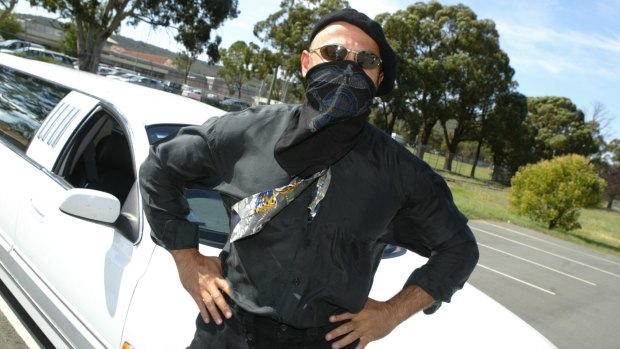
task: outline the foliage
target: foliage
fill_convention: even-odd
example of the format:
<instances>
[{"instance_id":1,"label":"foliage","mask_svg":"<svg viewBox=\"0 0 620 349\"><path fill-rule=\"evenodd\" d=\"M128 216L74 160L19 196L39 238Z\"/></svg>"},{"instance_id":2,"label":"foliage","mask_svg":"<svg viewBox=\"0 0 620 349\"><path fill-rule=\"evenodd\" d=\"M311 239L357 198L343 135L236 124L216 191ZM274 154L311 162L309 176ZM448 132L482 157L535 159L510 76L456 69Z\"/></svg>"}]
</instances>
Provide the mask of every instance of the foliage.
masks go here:
<instances>
[{"instance_id":1,"label":"foliage","mask_svg":"<svg viewBox=\"0 0 620 349\"><path fill-rule=\"evenodd\" d=\"M596 122L586 122L584 113L575 106L570 99L563 97L528 97L528 108L529 116L527 120L528 125L534 132L534 154L538 159L550 159L554 157L569 154L577 154L588 156L599 151L601 145L598 140L598 130Z\"/></svg>"},{"instance_id":2,"label":"foliage","mask_svg":"<svg viewBox=\"0 0 620 349\"><path fill-rule=\"evenodd\" d=\"M592 207L600 203L605 184L585 157L578 155L572 154L555 158L551 160L544 160L536 164L531 164L521 168L513 178L510 201L511 205L516 208L518 213L527 216L536 221L546 223L549 229L553 229L557 227L568 230L579 228L580 226L577 220L579 216L579 209L585 207Z\"/></svg>"},{"instance_id":3,"label":"foliage","mask_svg":"<svg viewBox=\"0 0 620 349\"><path fill-rule=\"evenodd\" d=\"M184 83L187 83L188 77L191 67L196 60L197 58L190 53L188 52L182 52L177 55L174 61L175 64L179 70L183 71L184 75Z\"/></svg>"},{"instance_id":4,"label":"foliage","mask_svg":"<svg viewBox=\"0 0 620 349\"><path fill-rule=\"evenodd\" d=\"M200 0L196 1L184 0L145 0L109 1L105 2L89 1L51 0L28 0L32 6L40 6L62 18L69 19L74 23L77 29L77 47L80 70L96 72L101 53L107 39L127 20L134 25L142 21L155 26L176 26L177 32L175 39L181 43L194 57L203 52L206 46L209 56L216 59L218 54L217 47L222 40L218 38L211 42L211 30L219 27L225 19L237 17L237 0Z\"/></svg>"},{"instance_id":5,"label":"foliage","mask_svg":"<svg viewBox=\"0 0 620 349\"><path fill-rule=\"evenodd\" d=\"M7 11L0 12L0 17L4 17L0 22L0 35L6 40L13 39L17 39L17 34L22 31L21 23L20 23L15 15Z\"/></svg>"},{"instance_id":6,"label":"foliage","mask_svg":"<svg viewBox=\"0 0 620 349\"><path fill-rule=\"evenodd\" d=\"M17 3L17 0L0 0L0 29L1 29L3 22L9 18L12 14L15 7ZM1 30L0 33L4 33ZM16 32L11 32L14 33Z\"/></svg>"},{"instance_id":7,"label":"foliage","mask_svg":"<svg viewBox=\"0 0 620 349\"><path fill-rule=\"evenodd\" d=\"M620 166L607 168L602 174L602 178L608 183L605 189L604 196L607 202L607 209L610 210L612 209L613 201L620 198Z\"/></svg>"},{"instance_id":8,"label":"foliage","mask_svg":"<svg viewBox=\"0 0 620 349\"><path fill-rule=\"evenodd\" d=\"M527 97L517 92L510 92L498 96L494 107L489 116L487 122L488 131L486 137L486 141L493 155L493 163L494 167L493 180L508 185L512 177L520 167L528 163L535 162L530 151L533 146L532 136L529 136L530 129L526 127L525 120L527 116Z\"/></svg>"},{"instance_id":9,"label":"foliage","mask_svg":"<svg viewBox=\"0 0 620 349\"><path fill-rule=\"evenodd\" d=\"M254 35L271 50L274 56L273 62L265 62L265 64L275 64L275 67L281 71L283 80L297 79L300 83L293 92L296 97L301 98L303 94L303 88L305 81L300 70L300 55L304 50L308 49L310 44L309 39L314 24L324 15L338 9L349 7L348 0L283 0L280 5L280 10L270 15L264 20L257 23L254 28Z\"/></svg>"},{"instance_id":10,"label":"foliage","mask_svg":"<svg viewBox=\"0 0 620 349\"><path fill-rule=\"evenodd\" d=\"M259 47L253 43L247 44L241 40L234 43L227 49L222 52L222 61L223 67L218 73L224 80L231 94L236 92L239 99L241 96L241 90L244 83L252 78L255 67L254 63L259 52Z\"/></svg>"},{"instance_id":11,"label":"foliage","mask_svg":"<svg viewBox=\"0 0 620 349\"><path fill-rule=\"evenodd\" d=\"M62 24L63 28L63 34L64 32L63 38L59 43L60 48L59 51L65 54L76 58L78 54L77 49L77 29L74 23Z\"/></svg>"},{"instance_id":12,"label":"foliage","mask_svg":"<svg viewBox=\"0 0 620 349\"><path fill-rule=\"evenodd\" d=\"M510 90L514 84L512 80L514 73L507 56L499 47L499 36L492 21L478 19L473 11L464 5L444 6L433 0L427 4L419 2L391 15L383 14L377 17L384 27L386 34L398 57L397 88L388 98L393 118L402 117L412 130L421 130L420 144L427 145L434 126L439 120L444 130L444 139L451 155L456 153L460 142L468 140L478 141L481 149L483 139L489 131L486 120L498 96ZM452 119L457 121L456 128L448 129L448 122ZM447 159L446 168L450 169L452 159Z\"/></svg>"}]
</instances>

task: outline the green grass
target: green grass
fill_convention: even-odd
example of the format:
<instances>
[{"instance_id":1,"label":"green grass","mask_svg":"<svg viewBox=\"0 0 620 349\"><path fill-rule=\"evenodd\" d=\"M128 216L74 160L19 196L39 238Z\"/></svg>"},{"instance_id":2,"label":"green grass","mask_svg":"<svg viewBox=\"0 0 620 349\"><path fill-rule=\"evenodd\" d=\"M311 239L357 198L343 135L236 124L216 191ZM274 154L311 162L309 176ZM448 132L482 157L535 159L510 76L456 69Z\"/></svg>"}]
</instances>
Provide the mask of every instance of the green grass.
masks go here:
<instances>
[{"instance_id":1,"label":"green grass","mask_svg":"<svg viewBox=\"0 0 620 349\"><path fill-rule=\"evenodd\" d=\"M460 210L470 219L475 219L508 222L598 250L620 256L620 212L616 209L610 211L603 209L582 209L579 220L582 228L568 232L556 229L551 231L545 225L516 214L509 205L509 197L510 189L496 184L444 171L438 171L446 180L452 191L456 203Z\"/></svg>"},{"instance_id":2,"label":"green grass","mask_svg":"<svg viewBox=\"0 0 620 349\"><path fill-rule=\"evenodd\" d=\"M465 176L470 176L472 167L472 164L463 161L457 156L452 163L452 173L453 173ZM444 165L446 159L444 155L435 154L427 152L424 155L423 160L435 169L443 169ZM490 167L481 166L479 163L476 168L475 177L482 180L491 180L492 171Z\"/></svg>"}]
</instances>

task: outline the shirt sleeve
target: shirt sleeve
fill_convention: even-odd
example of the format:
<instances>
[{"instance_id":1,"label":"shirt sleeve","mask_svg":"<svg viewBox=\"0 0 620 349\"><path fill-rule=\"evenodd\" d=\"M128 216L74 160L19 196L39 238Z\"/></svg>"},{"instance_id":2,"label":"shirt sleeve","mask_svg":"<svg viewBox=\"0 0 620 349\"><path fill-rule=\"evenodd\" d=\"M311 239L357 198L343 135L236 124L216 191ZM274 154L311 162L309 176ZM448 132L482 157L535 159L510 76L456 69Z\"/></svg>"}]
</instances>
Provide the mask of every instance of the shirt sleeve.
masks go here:
<instances>
[{"instance_id":1,"label":"shirt sleeve","mask_svg":"<svg viewBox=\"0 0 620 349\"><path fill-rule=\"evenodd\" d=\"M156 144L151 147L147 158L140 167L139 180L145 215L151 227L151 237L155 243L169 250L198 247L199 236L197 225L189 222L188 217L190 210L185 194L185 187L212 187L218 184L220 176L216 170L217 159L214 155L215 141L213 124L218 120L213 118L200 126L190 126L180 129L177 134Z\"/></svg>"},{"instance_id":2,"label":"shirt sleeve","mask_svg":"<svg viewBox=\"0 0 620 349\"><path fill-rule=\"evenodd\" d=\"M473 234L467 224L467 218L459 211L454 203L452 195L444 179L419 160L420 165L414 170L409 172L405 182L406 194L404 206L392 222L390 229L391 237L394 243L429 258L426 264L412 272L405 285L418 285L430 294L436 301L435 305L426 310L425 313L432 313L444 302L449 302L453 293L462 288L472 272L478 260L478 248Z\"/></svg>"}]
</instances>

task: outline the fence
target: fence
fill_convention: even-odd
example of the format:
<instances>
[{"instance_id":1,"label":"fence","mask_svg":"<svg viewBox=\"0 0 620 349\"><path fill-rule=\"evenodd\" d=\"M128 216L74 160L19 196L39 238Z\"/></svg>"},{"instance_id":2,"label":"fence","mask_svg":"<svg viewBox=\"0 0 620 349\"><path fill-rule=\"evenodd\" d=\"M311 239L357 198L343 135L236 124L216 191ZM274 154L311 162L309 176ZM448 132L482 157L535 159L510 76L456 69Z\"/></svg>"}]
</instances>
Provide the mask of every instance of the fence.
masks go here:
<instances>
[{"instance_id":1,"label":"fence","mask_svg":"<svg viewBox=\"0 0 620 349\"><path fill-rule=\"evenodd\" d=\"M411 151L436 170L444 170L450 154L431 147L418 145L416 146L409 147ZM450 172L456 174L468 177L470 177L472 168L476 159L455 154L452 159L452 164ZM493 178L493 172L496 171L496 175L502 175L508 171L501 168L494 168L493 164L480 160L476 164L476 168L474 178L487 181L491 181Z\"/></svg>"}]
</instances>

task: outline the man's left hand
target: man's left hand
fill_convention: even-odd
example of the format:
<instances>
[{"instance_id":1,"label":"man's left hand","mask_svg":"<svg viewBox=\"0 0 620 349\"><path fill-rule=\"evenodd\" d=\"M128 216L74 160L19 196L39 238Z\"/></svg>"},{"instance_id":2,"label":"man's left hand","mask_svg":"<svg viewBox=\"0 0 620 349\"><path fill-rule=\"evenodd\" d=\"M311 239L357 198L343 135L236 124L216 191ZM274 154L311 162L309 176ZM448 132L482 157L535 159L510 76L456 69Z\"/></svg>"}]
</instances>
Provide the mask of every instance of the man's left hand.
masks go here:
<instances>
[{"instance_id":1,"label":"man's left hand","mask_svg":"<svg viewBox=\"0 0 620 349\"><path fill-rule=\"evenodd\" d=\"M345 313L331 316L329 320L333 323L345 321L345 323L330 332L326 336L326 340L330 341L341 336L345 336L332 344L332 348L336 349L344 347L359 339L359 343L355 349L364 349L368 343L382 338L389 334L398 324L391 310L390 305L386 302L381 302L368 298L368 301L360 312L355 314L351 313Z\"/></svg>"}]
</instances>

